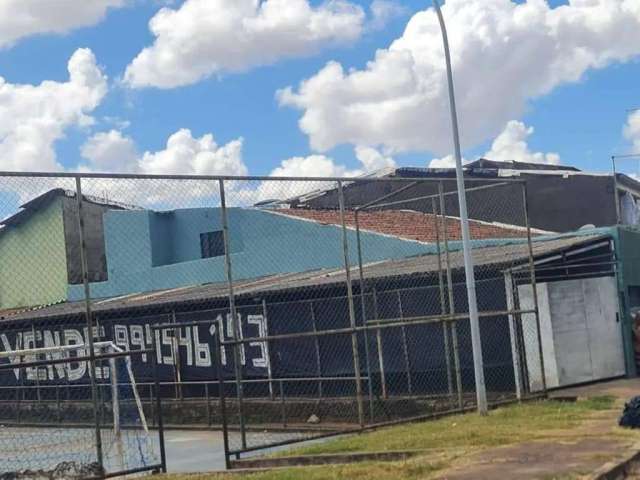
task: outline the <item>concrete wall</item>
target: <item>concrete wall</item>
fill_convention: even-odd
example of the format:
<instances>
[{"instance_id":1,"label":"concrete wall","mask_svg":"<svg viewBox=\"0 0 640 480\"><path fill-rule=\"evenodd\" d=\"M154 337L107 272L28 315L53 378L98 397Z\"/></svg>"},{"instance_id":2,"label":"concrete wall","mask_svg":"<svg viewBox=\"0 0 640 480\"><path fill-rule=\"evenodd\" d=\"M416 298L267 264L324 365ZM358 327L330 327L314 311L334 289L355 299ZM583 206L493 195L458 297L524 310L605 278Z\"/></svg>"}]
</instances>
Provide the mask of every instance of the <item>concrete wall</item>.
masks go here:
<instances>
[{"instance_id":1,"label":"concrete wall","mask_svg":"<svg viewBox=\"0 0 640 480\"><path fill-rule=\"evenodd\" d=\"M628 377L637 375L639 369L635 362L633 324L630 314L633 306L640 306L640 300L637 295L637 290L640 286L640 230L632 227L619 227L615 229L616 249L616 254L618 261L618 272L617 272L622 332L625 339L625 353Z\"/></svg>"},{"instance_id":2,"label":"concrete wall","mask_svg":"<svg viewBox=\"0 0 640 480\"><path fill-rule=\"evenodd\" d=\"M103 217L106 212L116 207L98 204L86 200L83 205L85 227L85 243L87 250L88 276L90 281L103 281L107 279L106 258L103 224ZM76 197L59 197L62 203L68 275L68 283L73 284L82 284L82 269L80 255L80 239Z\"/></svg>"},{"instance_id":3,"label":"concrete wall","mask_svg":"<svg viewBox=\"0 0 640 480\"><path fill-rule=\"evenodd\" d=\"M596 277L537 284L541 334L547 387L553 388L616 377L625 374L625 364L623 338L619 323L616 279L612 277ZM528 314L523 321L523 332L526 362L529 369L530 390L536 391L541 388L538 348L538 342L535 332L535 318ZM530 308L533 304L531 300L532 290L530 285L520 285L518 289L521 300L521 308Z\"/></svg>"},{"instance_id":4,"label":"concrete wall","mask_svg":"<svg viewBox=\"0 0 640 480\"><path fill-rule=\"evenodd\" d=\"M200 233L221 230L220 209L184 209L168 213L158 213L146 211L109 211L105 216L105 240L109 281L93 283L91 289L92 297L104 297L213 282L225 281L224 256L202 259L200 249ZM341 227L292 218L262 210L232 208L228 211L234 279L245 279L274 274L338 267L343 263ZM362 241L365 246L363 257L365 262L401 257L434 251L433 246L382 235L362 232ZM356 264L356 237L354 231L348 230L351 264ZM69 296L71 300L83 298L81 285L69 285Z\"/></svg>"},{"instance_id":5,"label":"concrete wall","mask_svg":"<svg viewBox=\"0 0 640 480\"><path fill-rule=\"evenodd\" d=\"M27 222L7 228L0 235L0 308L11 308L46 304L66 299L67 281L67 274L64 227L63 222L62 199L58 197L46 207L34 213Z\"/></svg>"},{"instance_id":6,"label":"concrete wall","mask_svg":"<svg viewBox=\"0 0 640 480\"><path fill-rule=\"evenodd\" d=\"M530 227L556 232L567 232L576 230L587 224L592 224L597 227L612 226L617 224L613 177L598 175L539 175L523 173L518 178L526 182L529 219ZM509 185L468 192L467 197L469 218L479 220L525 226L523 194L521 184ZM361 205L406 186L408 182L386 181L367 182L363 181L346 186L344 190L346 205L350 207ZM437 194L437 182L424 181L392 198L396 201ZM332 190L323 195L303 203L314 208L338 208L338 199L336 190ZM401 209L416 209L430 214L432 210L431 201L399 203L392 208ZM456 197L448 195L446 205L447 214L451 216L459 216ZM467 188L486 186L489 182L470 179L465 184ZM450 179L443 181L444 191L456 191L455 181ZM585 198L589 198L589 208L585 208ZM501 178L494 178L495 184L500 183Z\"/></svg>"},{"instance_id":7,"label":"concrete wall","mask_svg":"<svg viewBox=\"0 0 640 480\"><path fill-rule=\"evenodd\" d=\"M181 209L168 212L156 212L150 214L151 246L154 266L159 266L190 261L201 259L200 234L208 232L222 230L222 226L219 211L214 209L197 208ZM242 236L238 230L231 238L231 253L242 251Z\"/></svg>"}]
</instances>

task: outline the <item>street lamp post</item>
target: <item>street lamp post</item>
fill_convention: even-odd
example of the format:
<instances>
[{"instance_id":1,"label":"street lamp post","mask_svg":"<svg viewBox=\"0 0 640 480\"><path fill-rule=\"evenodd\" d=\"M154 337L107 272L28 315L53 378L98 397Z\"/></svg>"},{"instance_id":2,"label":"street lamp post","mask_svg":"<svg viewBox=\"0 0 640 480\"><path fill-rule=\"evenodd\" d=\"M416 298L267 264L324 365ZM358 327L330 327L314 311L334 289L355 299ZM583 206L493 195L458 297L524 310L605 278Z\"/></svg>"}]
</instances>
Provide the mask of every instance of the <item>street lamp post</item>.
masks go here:
<instances>
[{"instance_id":1,"label":"street lamp post","mask_svg":"<svg viewBox=\"0 0 640 480\"><path fill-rule=\"evenodd\" d=\"M478 412L482 415L487 415L487 400L483 366L482 351L475 283L473 260L471 251L469 227L460 144L451 62L446 28L438 0L432 0L441 28L446 64L454 147L456 170L456 176L462 237L463 251L471 333L476 391Z\"/></svg>"}]
</instances>

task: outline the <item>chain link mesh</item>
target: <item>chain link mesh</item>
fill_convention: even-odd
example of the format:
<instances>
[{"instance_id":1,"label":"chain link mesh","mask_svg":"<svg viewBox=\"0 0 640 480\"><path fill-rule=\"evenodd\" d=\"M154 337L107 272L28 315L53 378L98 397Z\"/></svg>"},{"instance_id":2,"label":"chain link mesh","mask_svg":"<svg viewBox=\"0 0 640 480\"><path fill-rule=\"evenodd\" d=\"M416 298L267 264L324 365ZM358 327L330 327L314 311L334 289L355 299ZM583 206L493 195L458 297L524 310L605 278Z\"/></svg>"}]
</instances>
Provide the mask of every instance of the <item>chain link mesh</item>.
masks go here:
<instances>
[{"instance_id":1,"label":"chain link mesh","mask_svg":"<svg viewBox=\"0 0 640 480\"><path fill-rule=\"evenodd\" d=\"M148 434L142 444L143 417L150 428L163 424L225 428L227 457L378 425L475 408L476 398L475 374L456 185L452 178L304 180L189 178L112 178L96 175L83 177L8 177L3 180L0 209L6 219L0 232L0 295L2 351L89 343L90 326L94 342L110 342L118 349L132 352L129 380L118 377L121 419L131 418L134 424L122 429L124 465L117 465L113 451L113 391L105 376L52 376L60 366L41 367L36 375L3 373L1 420L16 427L0 429L0 441L18 450L31 442L13 434L32 425L57 447L57 465L75 461L73 444L77 440L89 455L82 465L100 464L108 472L158 465L163 452ZM541 393L545 390L532 266L532 238L548 233L528 228L524 186L521 182L477 179L465 184L487 396L492 404ZM97 422L102 432L99 442L90 426ZM108 368L105 360L96 363L97 372ZM158 410L157 397L162 398L162 416ZM2 467L17 472L19 465Z\"/></svg>"}]
</instances>

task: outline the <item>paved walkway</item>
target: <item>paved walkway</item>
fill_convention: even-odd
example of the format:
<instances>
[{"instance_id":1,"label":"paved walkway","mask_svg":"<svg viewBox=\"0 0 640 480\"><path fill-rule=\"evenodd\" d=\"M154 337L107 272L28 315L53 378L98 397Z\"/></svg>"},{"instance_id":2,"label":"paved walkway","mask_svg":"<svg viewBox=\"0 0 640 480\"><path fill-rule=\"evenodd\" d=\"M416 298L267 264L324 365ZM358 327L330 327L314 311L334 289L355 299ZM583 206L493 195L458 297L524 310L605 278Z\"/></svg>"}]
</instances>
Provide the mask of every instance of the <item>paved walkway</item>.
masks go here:
<instances>
[{"instance_id":1,"label":"paved walkway","mask_svg":"<svg viewBox=\"0 0 640 480\"><path fill-rule=\"evenodd\" d=\"M617 398L615 409L598 413L592 419L568 434L553 435L544 441L527 442L510 446L492 449L477 453L456 462L452 468L440 474L437 478L449 480L518 479L541 479L574 478L589 474L604 464L623 457L638 441L638 437L618 434L614 434L618 418L625 400L640 393L640 379L625 379L553 392L550 396L558 398L565 397L587 398L604 395L611 395Z\"/></svg>"}]
</instances>

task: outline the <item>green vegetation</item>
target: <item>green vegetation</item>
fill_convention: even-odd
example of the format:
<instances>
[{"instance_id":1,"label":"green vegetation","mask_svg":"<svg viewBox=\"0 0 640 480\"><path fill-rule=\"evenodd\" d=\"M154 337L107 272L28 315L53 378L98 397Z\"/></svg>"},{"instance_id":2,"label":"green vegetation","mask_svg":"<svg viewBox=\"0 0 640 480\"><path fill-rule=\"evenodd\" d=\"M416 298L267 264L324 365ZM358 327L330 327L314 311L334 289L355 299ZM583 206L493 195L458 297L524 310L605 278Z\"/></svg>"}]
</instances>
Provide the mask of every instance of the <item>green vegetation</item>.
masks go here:
<instances>
[{"instance_id":1,"label":"green vegetation","mask_svg":"<svg viewBox=\"0 0 640 480\"><path fill-rule=\"evenodd\" d=\"M509 406L495 410L485 417L474 414L459 415L447 417L438 420L409 424L386 428L369 433L342 438L329 442L307 446L282 453L278 455L306 455L328 453L342 453L362 451L387 451L425 449L441 449L465 447L488 447L535 439L550 431L568 429L578 425L590 412L610 409L614 402L613 397L597 397L588 400L573 402L542 401Z\"/></svg>"},{"instance_id":2,"label":"green vegetation","mask_svg":"<svg viewBox=\"0 0 640 480\"><path fill-rule=\"evenodd\" d=\"M194 475L173 475L166 477L172 480L233 480L237 479L252 480L343 480L347 479L366 480L372 479L381 480L414 480L428 478L430 474L440 470L447 465L443 463L430 463L424 456L404 462L382 463L370 463L366 462L350 465L332 465L313 467L298 467L244 475L235 474L231 476L202 474Z\"/></svg>"},{"instance_id":3,"label":"green vegetation","mask_svg":"<svg viewBox=\"0 0 640 480\"><path fill-rule=\"evenodd\" d=\"M598 397L574 402L543 401L513 405L494 410L486 418L475 414L456 415L436 420L384 428L379 430L294 449L277 455L304 455L336 453L412 450L425 450L424 454L403 462L367 462L348 465L332 465L312 467L298 467L230 477L234 479L267 480L376 479L384 480L423 479L450 466L455 459L471 452L490 447L507 445L530 440L542 439L559 431L572 431L599 411L612 409L615 401L613 397ZM229 477L223 475L201 474L189 476L169 475L166 480L216 480Z\"/></svg>"}]
</instances>

